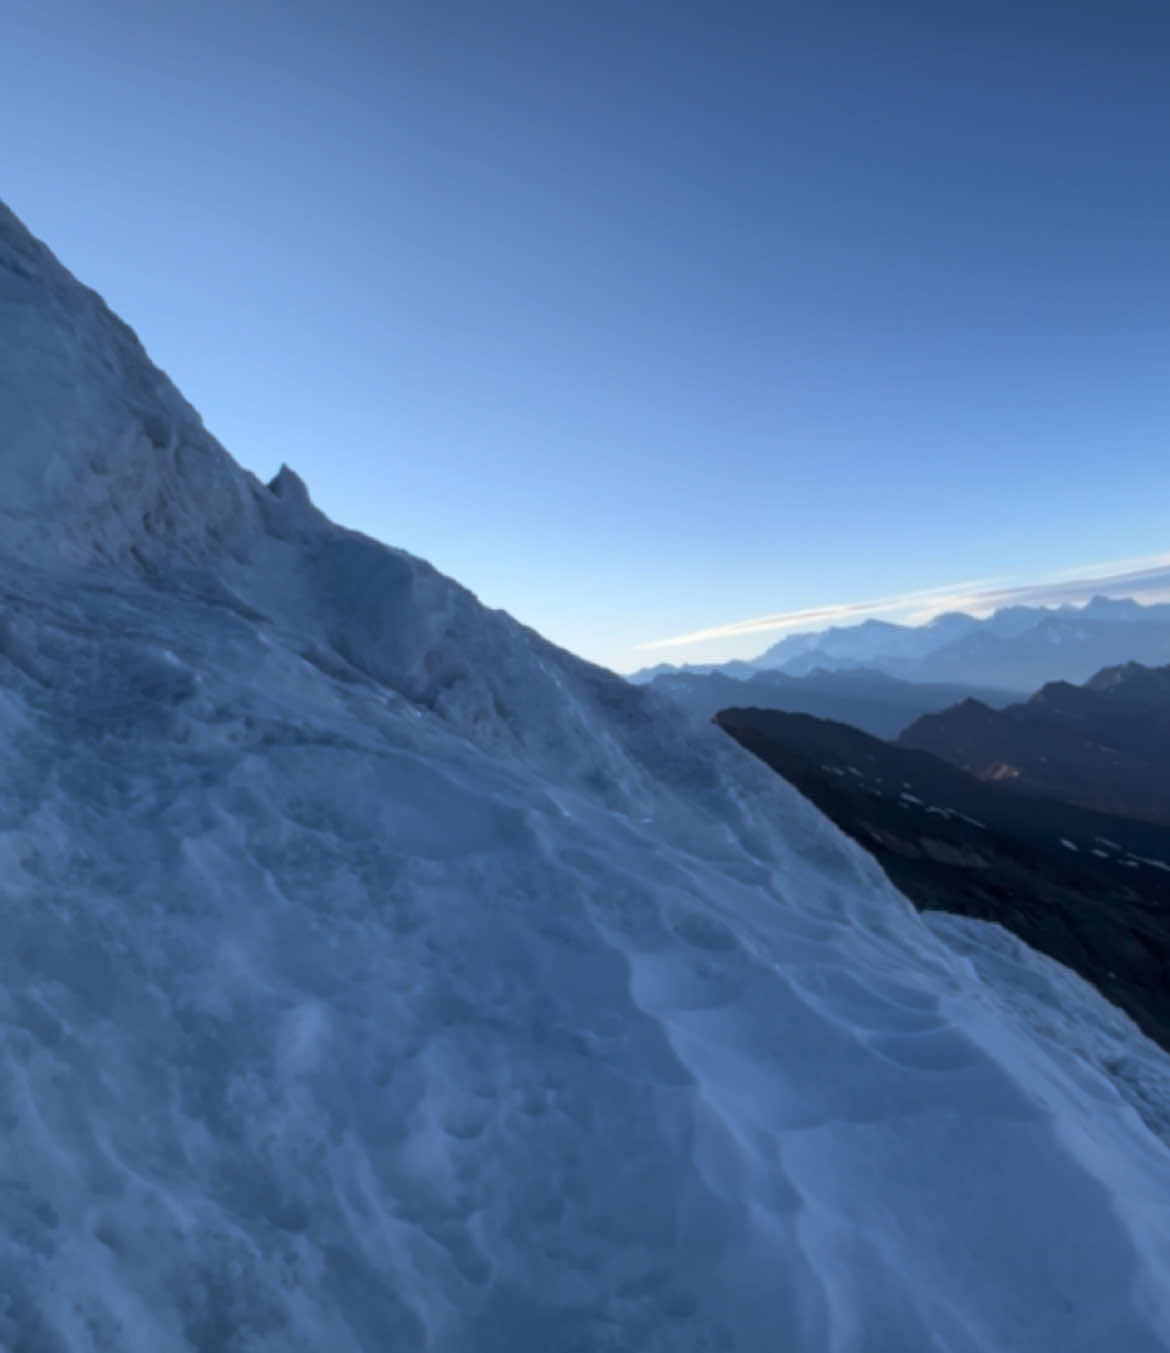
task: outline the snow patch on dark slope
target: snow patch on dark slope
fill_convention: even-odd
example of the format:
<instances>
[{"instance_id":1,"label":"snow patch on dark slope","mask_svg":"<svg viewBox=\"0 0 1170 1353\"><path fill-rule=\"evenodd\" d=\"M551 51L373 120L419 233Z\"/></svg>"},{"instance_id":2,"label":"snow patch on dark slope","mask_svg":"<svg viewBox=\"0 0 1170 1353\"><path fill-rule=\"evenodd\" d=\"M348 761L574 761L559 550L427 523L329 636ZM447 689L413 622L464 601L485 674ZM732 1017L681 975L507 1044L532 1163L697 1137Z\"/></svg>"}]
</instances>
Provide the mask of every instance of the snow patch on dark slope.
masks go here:
<instances>
[{"instance_id":1,"label":"snow patch on dark slope","mask_svg":"<svg viewBox=\"0 0 1170 1353\"><path fill-rule=\"evenodd\" d=\"M559 651L421 562L327 523L289 470L266 487L234 465L119 322L7 216L0 219L0 917L0 1347L48 1353L323 1350L798 1350L988 1353L1170 1348L1170 1155L1154 1107L1137 1114L1108 1069L1049 1037L1007 967L928 929L867 858L792 791L717 732L648 693ZM1062 1015L1083 1049L1115 1036L1118 1016L1069 985Z\"/></svg>"}]
</instances>

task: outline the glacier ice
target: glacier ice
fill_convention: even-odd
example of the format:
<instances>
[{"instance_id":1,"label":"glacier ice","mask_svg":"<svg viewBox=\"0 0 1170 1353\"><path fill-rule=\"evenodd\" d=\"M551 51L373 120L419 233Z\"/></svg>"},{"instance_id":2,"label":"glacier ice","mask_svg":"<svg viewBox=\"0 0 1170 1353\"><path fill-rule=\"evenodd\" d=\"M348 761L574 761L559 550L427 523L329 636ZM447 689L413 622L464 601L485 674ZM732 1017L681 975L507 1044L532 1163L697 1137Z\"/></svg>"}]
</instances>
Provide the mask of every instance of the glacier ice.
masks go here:
<instances>
[{"instance_id":1,"label":"glacier ice","mask_svg":"<svg viewBox=\"0 0 1170 1353\"><path fill-rule=\"evenodd\" d=\"M989 926L917 916L870 861L803 800L710 726L689 722L659 697L565 654L415 559L328 523L287 468L267 487L235 465L123 326L7 214L0 214L0 1347L24 1353L197 1353L789 1350L812 1353L1143 1353L1170 1348L1170 1096L1167 1059L1083 984Z\"/></svg>"}]
</instances>

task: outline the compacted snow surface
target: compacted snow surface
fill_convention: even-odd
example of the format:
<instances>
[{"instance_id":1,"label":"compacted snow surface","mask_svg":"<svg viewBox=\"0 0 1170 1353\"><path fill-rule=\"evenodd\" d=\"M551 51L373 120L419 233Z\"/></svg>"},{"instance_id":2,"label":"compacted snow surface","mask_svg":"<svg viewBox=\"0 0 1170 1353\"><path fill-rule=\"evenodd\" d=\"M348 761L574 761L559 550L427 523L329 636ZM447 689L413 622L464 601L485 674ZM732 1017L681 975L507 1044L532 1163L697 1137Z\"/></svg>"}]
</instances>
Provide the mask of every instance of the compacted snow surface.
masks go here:
<instances>
[{"instance_id":1,"label":"compacted snow surface","mask_svg":"<svg viewBox=\"0 0 1170 1353\"><path fill-rule=\"evenodd\" d=\"M691 724L664 700L564 654L411 557L330 525L287 470L266 488L233 464L121 325L0 210L0 1345L13 1353L369 1351L923 1353L1143 1353L1170 1348L1170 1099L1166 1059L1092 991L989 926L921 918L823 817L711 726Z\"/></svg>"}]
</instances>

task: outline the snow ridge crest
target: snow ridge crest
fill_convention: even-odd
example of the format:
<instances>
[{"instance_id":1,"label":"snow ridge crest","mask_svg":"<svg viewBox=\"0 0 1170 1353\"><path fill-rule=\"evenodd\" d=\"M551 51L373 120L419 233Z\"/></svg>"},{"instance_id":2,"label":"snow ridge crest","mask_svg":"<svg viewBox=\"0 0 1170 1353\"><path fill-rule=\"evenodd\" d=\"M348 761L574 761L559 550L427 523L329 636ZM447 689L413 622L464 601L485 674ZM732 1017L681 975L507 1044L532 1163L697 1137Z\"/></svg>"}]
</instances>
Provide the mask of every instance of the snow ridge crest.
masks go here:
<instances>
[{"instance_id":1,"label":"snow ridge crest","mask_svg":"<svg viewBox=\"0 0 1170 1353\"><path fill-rule=\"evenodd\" d=\"M157 556L162 548L198 554L230 534L256 527L255 481L231 460L167 377L151 363L134 332L108 309L100 296L77 281L1 202L0 207L0 548L19 556L78 562L142 560Z\"/></svg>"}]
</instances>

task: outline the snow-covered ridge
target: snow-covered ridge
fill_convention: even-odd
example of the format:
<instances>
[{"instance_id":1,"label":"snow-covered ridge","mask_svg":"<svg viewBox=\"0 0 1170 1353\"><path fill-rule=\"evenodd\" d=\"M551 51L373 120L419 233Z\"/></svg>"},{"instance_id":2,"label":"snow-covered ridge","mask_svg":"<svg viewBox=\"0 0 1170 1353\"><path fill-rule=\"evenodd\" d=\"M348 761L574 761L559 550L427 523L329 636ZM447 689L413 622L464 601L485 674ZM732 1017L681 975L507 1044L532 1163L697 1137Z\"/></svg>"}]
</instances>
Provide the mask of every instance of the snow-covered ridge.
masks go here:
<instances>
[{"instance_id":1,"label":"snow-covered ridge","mask_svg":"<svg viewBox=\"0 0 1170 1353\"><path fill-rule=\"evenodd\" d=\"M202 550L254 522L251 479L233 463L168 379L150 363L132 330L107 310L100 297L77 282L1 203L0 208L0 546L7 551L64 559L123 558L135 550L155 554L161 541L170 549Z\"/></svg>"},{"instance_id":2,"label":"snow-covered ridge","mask_svg":"<svg viewBox=\"0 0 1170 1353\"><path fill-rule=\"evenodd\" d=\"M565 769L582 719L574 693L591 709L598 691L614 706L644 704L579 662L567 687L562 669L565 655L501 615L488 614L468 592L421 560L335 526L312 507L306 487L286 465L267 487L236 465L163 373L152 365L133 332L75 278L0 204L0 547L27 567L74 568L79 579L110 569L112 578L149 577L162 590L178 588L271 624L329 672L352 682L382 683L414 701L457 716L468 734L494 745L523 743ZM589 773L600 780L605 749L591 746ZM539 673L540 699L528 687L532 672Z\"/></svg>"},{"instance_id":3,"label":"snow-covered ridge","mask_svg":"<svg viewBox=\"0 0 1170 1353\"><path fill-rule=\"evenodd\" d=\"M5 216L0 301L0 532L0 1348L65 1353L502 1353L798 1350L802 1353L1149 1353L1170 1348L1170 1154L1163 1134L1166 1060L1118 1015L1048 972L1040 995L1026 957L969 929L931 931L864 856L795 793L711 727L550 645L420 561L327 523L289 470L265 487L235 467L119 323ZM144 518L145 482L163 507Z\"/></svg>"}]
</instances>

